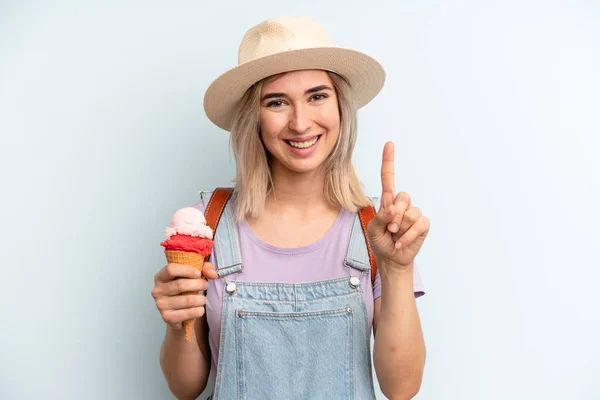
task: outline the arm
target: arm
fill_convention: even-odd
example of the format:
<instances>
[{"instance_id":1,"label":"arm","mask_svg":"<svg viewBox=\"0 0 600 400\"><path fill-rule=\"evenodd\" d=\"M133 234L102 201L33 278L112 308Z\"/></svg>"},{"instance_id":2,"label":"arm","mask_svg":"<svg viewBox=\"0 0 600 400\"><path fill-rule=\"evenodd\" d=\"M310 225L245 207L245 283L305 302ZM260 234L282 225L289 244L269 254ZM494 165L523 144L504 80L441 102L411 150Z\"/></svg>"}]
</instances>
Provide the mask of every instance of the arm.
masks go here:
<instances>
[{"instance_id":1,"label":"arm","mask_svg":"<svg viewBox=\"0 0 600 400\"><path fill-rule=\"evenodd\" d=\"M196 341L188 342L185 337L185 332L181 329L174 329L169 325L167 325L166 335L161 348L160 357L160 365L169 387L173 394L180 400L189 399L196 399L205 389L210 371L210 351L208 343L208 329L205 315L200 318L196 318L194 325Z\"/></svg>"},{"instance_id":2,"label":"arm","mask_svg":"<svg viewBox=\"0 0 600 400\"><path fill-rule=\"evenodd\" d=\"M397 271L393 269L381 268L382 296L375 301L374 322L375 343L374 348L374 363L376 374L382 391L389 399L410 399L418 393L422 381L425 359L425 349L422 331L413 291L413 282L412 269L404 271Z\"/></svg>"},{"instance_id":3,"label":"arm","mask_svg":"<svg viewBox=\"0 0 600 400\"><path fill-rule=\"evenodd\" d=\"M425 360L425 352L421 327L413 291L414 260L421 248L430 230L430 224L419 208L414 206L408 193L402 192L395 194L394 185L394 143L388 142L384 147L381 172L382 190L380 209L367 227L368 236L379 266L381 282L381 297L375 301L374 321L375 337L374 362L376 373L382 390L386 396L392 399L410 399L420 390Z\"/></svg>"},{"instance_id":4,"label":"arm","mask_svg":"<svg viewBox=\"0 0 600 400\"><path fill-rule=\"evenodd\" d=\"M155 286L152 293L162 317L167 325L166 334L160 352L160 365L169 387L173 394L179 399L196 399L205 388L209 376L211 355L208 340L208 326L205 311L206 298L204 294L199 294L208 288L208 282L204 280L202 276L208 279L216 279L217 275L211 262L205 262L201 274L194 268L190 266L170 263L155 275ZM197 339L188 342L181 322L192 318L196 319L194 323L193 336ZM196 295L188 293L200 292Z\"/></svg>"}]
</instances>

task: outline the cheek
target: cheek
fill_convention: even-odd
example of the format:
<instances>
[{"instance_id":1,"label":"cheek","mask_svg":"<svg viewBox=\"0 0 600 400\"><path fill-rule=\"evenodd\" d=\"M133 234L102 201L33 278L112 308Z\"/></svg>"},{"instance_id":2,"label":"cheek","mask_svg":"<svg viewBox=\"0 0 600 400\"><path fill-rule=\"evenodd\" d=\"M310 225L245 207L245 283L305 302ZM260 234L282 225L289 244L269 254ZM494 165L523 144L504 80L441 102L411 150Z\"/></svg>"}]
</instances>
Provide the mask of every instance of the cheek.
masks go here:
<instances>
[{"instance_id":1,"label":"cheek","mask_svg":"<svg viewBox=\"0 0 600 400\"><path fill-rule=\"evenodd\" d=\"M277 132L272 126L265 126L261 124L260 137L264 148L266 149L267 153L273 153L277 148L279 140L279 136Z\"/></svg>"},{"instance_id":2,"label":"cheek","mask_svg":"<svg viewBox=\"0 0 600 400\"><path fill-rule=\"evenodd\" d=\"M278 140L278 135L272 128L268 127L262 127L261 130L260 135L262 140L265 145L266 146L270 146L271 143L273 143Z\"/></svg>"},{"instance_id":3,"label":"cheek","mask_svg":"<svg viewBox=\"0 0 600 400\"><path fill-rule=\"evenodd\" d=\"M336 104L328 107L324 107L319 110L319 119L323 125L325 125L330 128L339 126L340 122L339 112Z\"/></svg>"},{"instance_id":4,"label":"cheek","mask_svg":"<svg viewBox=\"0 0 600 400\"><path fill-rule=\"evenodd\" d=\"M277 113L273 113L269 114L266 113L262 114L262 112L260 117L261 135L264 140L269 140L269 138L277 137L279 133L285 126L285 120L284 116Z\"/></svg>"}]
</instances>

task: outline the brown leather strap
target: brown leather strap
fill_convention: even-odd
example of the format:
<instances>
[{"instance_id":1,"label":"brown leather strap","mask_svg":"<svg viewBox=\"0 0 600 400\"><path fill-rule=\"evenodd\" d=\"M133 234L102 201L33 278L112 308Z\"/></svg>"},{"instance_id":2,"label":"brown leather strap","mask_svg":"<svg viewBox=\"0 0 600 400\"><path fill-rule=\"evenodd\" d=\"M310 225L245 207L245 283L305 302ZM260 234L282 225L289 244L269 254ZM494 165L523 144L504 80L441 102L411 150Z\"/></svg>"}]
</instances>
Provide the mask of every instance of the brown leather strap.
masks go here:
<instances>
[{"instance_id":1,"label":"brown leather strap","mask_svg":"<svg viewBox=\"0 0 600 400\"><path fill-rule=\"evenodd\" d=\"M367 230L367 226L369 222L373 219L376 214L375 208L371 205L359 208L358 214L367 246L371 268L371 279L372 285L374 285L377 269L378 268L376 258L372 250L368 237Z\"/></svg>"},{"instance_id":2,"label":"brown leather strap","mask_svg":"<svg viewBox=\"0 0 600 400\"><path fill-rule=\"evenodd\" d=\"M218 223L227 202L233 190L232 188L218 188L214 190L214 191L205 210L205 218L209 227L215 232Z\"/></svg>"}]
</instances>

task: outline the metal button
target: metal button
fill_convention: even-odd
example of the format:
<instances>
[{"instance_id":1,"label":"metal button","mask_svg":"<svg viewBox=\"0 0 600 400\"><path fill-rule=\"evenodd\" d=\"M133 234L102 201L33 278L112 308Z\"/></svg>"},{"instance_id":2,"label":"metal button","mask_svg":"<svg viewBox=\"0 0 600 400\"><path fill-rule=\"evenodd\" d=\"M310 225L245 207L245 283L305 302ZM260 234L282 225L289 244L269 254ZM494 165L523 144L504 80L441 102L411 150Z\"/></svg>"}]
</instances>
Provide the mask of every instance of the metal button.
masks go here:
<instances>
[{"instance_id":1,"label":"metal button","mask_svg":"<svg viewBox=\"0 0 600 400\"><path fill-rule=\"evenodd\" d=\"M353 288L357 288L360 284L360 281L358 277L353 276L353 277L350 278L350 284Z\"/></svg>"},{"instance_id":2,"label":"metal button","mask_svg":"<svg viewBox=\"0 0 600 400\"><path fill-rule=\"evenodd\" d=\"M351 307L347 307L346 311L349 313L352 313L352 308Z\"/></svg>"},{"instance_id":3,"label":"metal button","mask_svg":"<svg viewBox=\"0 0 600 400\"><path fill-rule=\"evenodd\" d=\"M229 294L233 294L236 291L237 287L235 283L233 282L231 282L226 285L226 290Z\"/></svg>"},{"instance_id":4,"label":"metal button","mask_svg":"<svg viewBox=\"0 0 600 400\"><path fill-rule=\"evenodd\" d=\"M244 315L244 311L243 309L239 309L237 312L238 317L242 317Z\"/></svg>"}]
</instances>

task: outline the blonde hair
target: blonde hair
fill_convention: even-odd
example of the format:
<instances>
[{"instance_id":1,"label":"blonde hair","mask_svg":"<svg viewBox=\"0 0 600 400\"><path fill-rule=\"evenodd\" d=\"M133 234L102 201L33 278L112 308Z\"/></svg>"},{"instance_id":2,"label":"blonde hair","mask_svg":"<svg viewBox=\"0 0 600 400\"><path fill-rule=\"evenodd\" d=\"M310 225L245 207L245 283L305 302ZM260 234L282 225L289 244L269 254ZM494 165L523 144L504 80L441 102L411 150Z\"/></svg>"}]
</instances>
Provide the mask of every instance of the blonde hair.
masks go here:
<instances>
[{"instance_id":1,"label":"blonde hair","mask_svg":"<svg viewBox=\"0 0 600 400\"><path fill-rule=\"evenodd\" d=\"M262 142L260 134L260 96L264 79L248 89L242 98L233 120L230 140L236 163L235 193L236 203L235 219L239 221L248 216L258 218L262 214L267 196L273 187L268 153ZM357 110L352 97L352 92L348 83L343 77L328 71L336 92L340 117L340 133L334 148L324 163L325 177L324 193L329 205L343 207L353 212L370 203L362 188L351 159L357 136Z\"/></svg>"}]
</instances>

